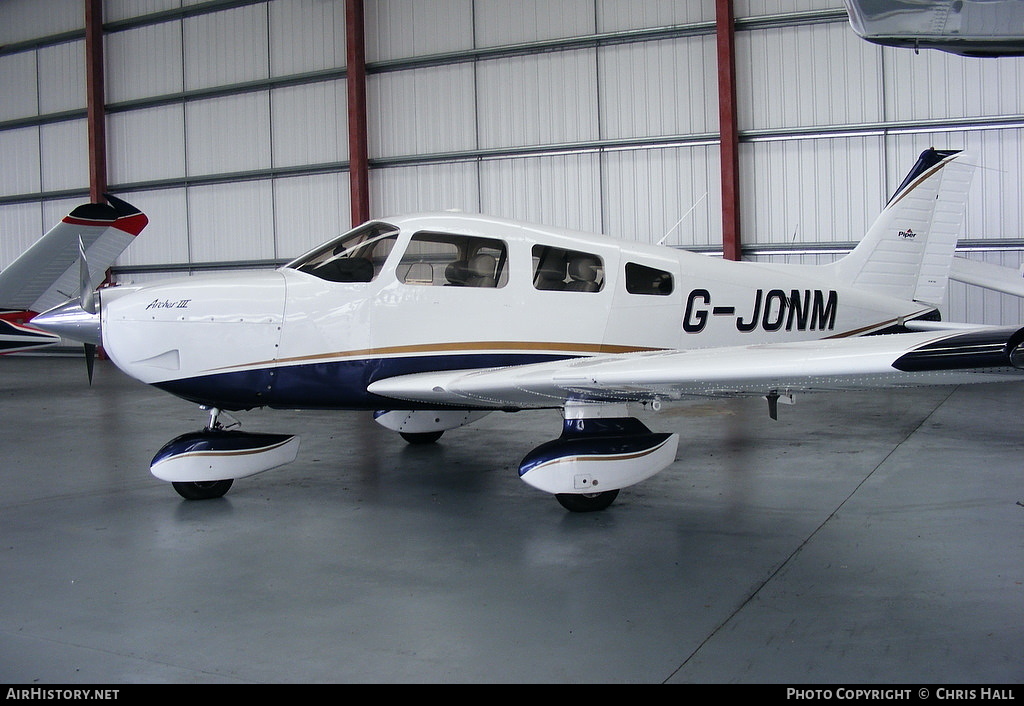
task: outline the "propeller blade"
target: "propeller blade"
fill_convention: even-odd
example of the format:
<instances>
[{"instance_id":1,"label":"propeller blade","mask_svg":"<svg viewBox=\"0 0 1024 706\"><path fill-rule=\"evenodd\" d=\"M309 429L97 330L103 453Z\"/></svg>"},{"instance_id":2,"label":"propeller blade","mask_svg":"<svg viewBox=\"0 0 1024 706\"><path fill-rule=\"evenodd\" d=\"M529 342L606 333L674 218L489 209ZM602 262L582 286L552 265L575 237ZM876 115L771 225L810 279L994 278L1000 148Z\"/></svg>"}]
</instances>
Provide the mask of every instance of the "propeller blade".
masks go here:
<instances>
[{"instance_id":1,"label":"propeller blade","mask_svg":"<svg viewBox=\"0 0 1024 706\"><path fill-rule=\"evenodd\" d=\"M91 282L91 278L85 252L84 243L80 235L79 237L80 275L80 305L83 310L91 314L95 314L96 310L94 292Z\"/></svg>"},{"instance_id":2,"label":"propeller blade","mask_svg":"<svg viewBox=\"0 0 1024 706\"><path fill-rule=\"evenodd\" d=\"M82 310L91 314L96 314L96 307L94 290L91 284L91 278L83 240L79 235L79 249L80 265L79 269L80 281L80 306ZM97 347L94 343L84 343L84 350L87 368L87 374L90 386L92 385L94 372L94 365Z\"/></svg>"},{"instance_id":3,"label":"propeller blade","mask_svg":"<svg viewBox=\"0 0 1024 706\"><path fill-rule=\"evenodd\" d=\"M84 346L85 355L87 367L87 373L90 386L93 381L94 364L97 347L96 345L86 343Z\"/></svg>"}]
</instances>

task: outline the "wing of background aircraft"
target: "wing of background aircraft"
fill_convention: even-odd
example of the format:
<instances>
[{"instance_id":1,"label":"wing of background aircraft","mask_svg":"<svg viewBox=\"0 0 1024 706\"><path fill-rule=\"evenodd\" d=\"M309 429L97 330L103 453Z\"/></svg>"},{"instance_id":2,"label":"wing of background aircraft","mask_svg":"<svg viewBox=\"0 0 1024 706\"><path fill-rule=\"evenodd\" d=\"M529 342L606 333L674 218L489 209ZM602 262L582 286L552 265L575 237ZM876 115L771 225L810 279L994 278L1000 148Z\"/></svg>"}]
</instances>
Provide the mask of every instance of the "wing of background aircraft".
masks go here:
<instances>
[{"instance_id":1,"label":"wing of background aircraft","mask_svg":"<svg viewBox=\"0 0 1024 706\"><path fill-rule=\"evenodd\" d=\"M0 352L9 353L56 343L61 338L27 326L36 313L48 310L78 296L82 285L80 257L83 248L89 267L90 290L101 283L108 268L148 223L148 218L130 204L108 195L110 205L94 203L85 204L76 208L0 273L0 309L8 310L0 314Z\"/></svg>"},{"instance_id":2,"label":"wing of background aircraft","mask_svg":"<svg viewBox=\"0 0 1024 706\"><path fill-rule=\"evenodd\" d=\"M132 206L109 195L110 204L85 204L75 209L0 273L0 306L6 309L39 312L49 309L79 295L80 281L79 268L79 238L84 248L89 263L91 284L94 288L101 283L108 268L148 223L148 218Z\"/></svg>"},{"instance_id":3,"label":"wing of background aircraft","mask_svg":"<svg viewBox=\"0 0 1024 706\"><path fill-rule=\"evenodd\" d=\"M865 40L882 45L915 48L931 48L965 56L983 57L1018 56L1024 54L1024 4L1019 0L845 0L852 29Z\"/></svg>"},{"instance_id":4,"label":"wing of background aircraft","mask_svg":"<svg viewBox=\"0 0 1024 706\"><path fill-rule=\"evenodd\" d=\"M893 387L924 384L992 381L1024 376L1024 350L1020 350L1024 329L987 328L964 331L923 332L785 343L599 356L516 367L422 373L391 378L372 383L370 392L399 400L464 407L503 408L555 407L574 402L636 402L679 399L691 397L766 396L771 404L796 392Z\"/></svg>"}]
</instances>

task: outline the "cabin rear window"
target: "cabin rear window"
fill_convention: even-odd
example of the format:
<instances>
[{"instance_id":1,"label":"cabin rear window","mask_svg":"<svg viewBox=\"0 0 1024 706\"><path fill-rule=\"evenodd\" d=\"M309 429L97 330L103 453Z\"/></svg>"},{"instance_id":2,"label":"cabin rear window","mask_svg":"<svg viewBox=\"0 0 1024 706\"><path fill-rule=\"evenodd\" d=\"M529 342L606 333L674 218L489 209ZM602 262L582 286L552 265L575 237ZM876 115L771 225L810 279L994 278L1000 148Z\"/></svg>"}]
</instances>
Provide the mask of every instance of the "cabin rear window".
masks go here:
<instances>
[{"instance_id":1,"label":"cabin rear window","mask_svg":"<svg viewBox=\"0 0 1024 706\"><path fill-rule=\"evenodd\" d=\"M394 246L398 233L395 227L381 223L372 223L345 234L339 238L288 264L287 267L301 271L331 282L372 282L380 272L386 259Z\"/></svg>"},{"instance_id":2,"label":"cabin rear window","mask_svg":"<svg viewBox=\"0 0 1024 706\"><path fill-rule=\"evenodd\" d=\"M534 267L533 282L536 289L554 291L598 292L602 290L604 282L604 269L602 259L594 254L539 245L535 245L532 251Z\"/></svg>"},{"instance_id":3,"label":"cabin rear window","mask_svg":"<svg viewBox=\"0 0 1024 706\"><path fill-rule=\"evenodd\" d=\"M397 268L398 279L405 284L431 286L476 287L490 288L503 287L507 282L507 249L504 242L493 239L434 232L419 232L414 235Z\"/></svg>"},{"instance_id":4,"label":"cabin rear window","mask_svg":"<svg viewBox=\"0 0 1024 706\"><path fill-rule=\"evenodd\" d=\"M625 281L627 292L634 294L649 295L670 295L673 290L673 279L671 274L665 271L635 263L627 263L625 267Z\"/></svg>"}]
</instances>

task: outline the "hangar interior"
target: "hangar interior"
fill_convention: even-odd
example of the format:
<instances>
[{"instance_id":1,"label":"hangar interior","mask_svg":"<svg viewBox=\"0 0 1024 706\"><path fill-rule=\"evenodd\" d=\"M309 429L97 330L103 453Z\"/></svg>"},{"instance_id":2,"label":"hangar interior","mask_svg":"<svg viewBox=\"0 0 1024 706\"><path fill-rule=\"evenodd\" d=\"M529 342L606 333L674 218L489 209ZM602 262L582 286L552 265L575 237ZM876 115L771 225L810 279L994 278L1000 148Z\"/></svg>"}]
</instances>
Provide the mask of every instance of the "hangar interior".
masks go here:
<instances>
[{"instance_id":1,"label":"hangar interior","mask_svg":"<svg viewBox=\"0 0 1024 706\"><path fill-rule=\"evenodd\" d=\"M991 388L821 396L771 422L760 405L694 403L671 412L688 440L675 465L606 516L573 517L520 485L513 470L526 438L550 435L550 419L498 414L432 450L405 448L356 413L282 415L312 440L298 464L257 478L245 491L206 506L182 503L147 473L148 453L204 416L196 407L132 382L101 362L91 388L76 359L38 356L3 359L4 561L11 573L0 606L0 678L11 683L377 681L738 682L933 681L1019 683L1024 675L1019 405L1012 389ZM827 263L855 245L924 148L963 149L978 165L958 254L1017 269L1024 253L1024 60L878 46L855 35L842 0L359 0L3 0L0 20L0 269L11 262L74 207L107 190L147 213L151 224L111 268L110 284L280 265L370 217L422 211L483 213L753 261ZM949 321L1020 326L1021 299L951 282L942 313Z\"/></svg>"}]
</instances>

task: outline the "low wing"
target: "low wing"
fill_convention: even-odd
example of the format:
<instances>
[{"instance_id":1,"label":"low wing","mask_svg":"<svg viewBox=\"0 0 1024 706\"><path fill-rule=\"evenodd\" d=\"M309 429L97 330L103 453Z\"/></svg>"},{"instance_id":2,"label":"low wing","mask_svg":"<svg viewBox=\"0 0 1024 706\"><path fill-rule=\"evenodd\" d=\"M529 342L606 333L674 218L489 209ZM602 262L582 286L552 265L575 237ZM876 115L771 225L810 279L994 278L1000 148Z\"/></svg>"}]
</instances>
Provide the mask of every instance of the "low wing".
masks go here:
<instances>
[{"instance_id":1,"label":"low wing","mask_svg":"<svg viewBox=\"0 0 1024 706\"><path fill-rule=\"evenodd\" d=\"M149 222L147 217L132 206L109 195L110 204L85 204L75 209L0 273L0 308L39 312L52 308L78 295L80 290L79 255L79 237L85 247L92 285L97 286L103 279L107 269Z\"/></svg>"},{"instance_id":2,"label":"low wing","mask_svg":"<svg viewBox=\"0 0 1024 706\"><path fill-rule=\"evenodd\" d=\"M965 331L923 332L778 344L598 356L514 367L421 373L390 378L370 384L370 393L408 402L499 409L559 407L569 401L643 401L659 399L785 394L800 391L824 391L1024 379L1023 329L988 329Z\"/></svg>"}]
</instances>

